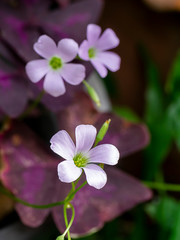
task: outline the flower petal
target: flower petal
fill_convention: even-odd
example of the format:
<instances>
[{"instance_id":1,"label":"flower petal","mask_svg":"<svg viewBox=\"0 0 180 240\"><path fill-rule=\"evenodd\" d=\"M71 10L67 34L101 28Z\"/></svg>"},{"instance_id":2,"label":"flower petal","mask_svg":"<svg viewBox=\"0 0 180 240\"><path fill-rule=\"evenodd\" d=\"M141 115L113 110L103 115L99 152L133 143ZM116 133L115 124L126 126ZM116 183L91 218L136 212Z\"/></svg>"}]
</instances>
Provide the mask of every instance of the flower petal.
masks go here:
<instances>
[{"instance_id":1,"label":"flower petal","mask_svg":"<svg viewBox=\"0 0 180 240\"><path fill-rule=\"evenodd\" d=\"M118 38L113 30L109 28L110 29L106 29L99 39L97 43L97 45L96 45L99 50L106 50L114 48L118 46L120 41L119 42L119 38Z\"/></svg>"},{"instance_id":2,"label":"flower petal","mask_svg":"<svg viewBox=\"0 0 180 240\"><path fill-rule=\"evenodd\" d=\"M60 96L64 94L66 90L65 91L65 86L63 81L59 73L54 71L49 71L51 72L48 72L45 78L44 83L44 90L48 93L54 97L56 97Z\"/></svg>"},{"instance_id":3,"label":"flower petal","mask_svg":"<svg viewBox=\"0 0 180 240\"><path fill-rule=\"evenodd\" d=\"M92 146L94 142L96 137L97 131L95 127L91 125L80 125L75 128L76 143L76 153L79 152L88 152Z\"/></svg>"},{"instance_id":4,"label":"flower petal","mask_svg":"<svg viewBox=\"0 0 180 240\"><path fill-rule=\"evenodd\" d=\"M48 62L47 60L34 60L29 62L28 62L25 68L26 70L26 72L29 78L32 82L36 83L42 79L47 73L49 69Z\"/></svg>"},{"instance_id":5,"label":"flower petal","mask_svg":"<svg viewBox=\"0 0 180 240\"><path fill-rule=\"evenodd\" d=\"M90 47L90 46L87 40L84 40L81 44L79 48L79 52L78 53L81 59L88 61L89 59L88 51Z\"/></svg>"},{"instance_id":6,"label":"flower petal","mask_svg":"<svg viewBox=\"0 0 180 240\"><path fill-rule=\"evenodd\" d=\"M95 187L96 189L100 189L103 188L107 181L107 176L104 170L100 167L94 164L88 164L87 166L83 168L86 175L86 178L89 185Z\"/></svg>"},{"instance_id":7,"label":"flower petal","mask_svg":"<svg viewBox=\"0 0 180 240\"><path fill-rule=\"evenodd\" d=\"M94 67L101 77L104 78L106 77L108 72L106 68L99 60L95 59L96 60L91 60L91 62Z\"/></svg>"},{"instance_id":8,"label":"flower petal","mask_svg":"<svg viewBox=\"0 0 180 240\"><path fill-rule=\"evenodd\" d=\"M101 33L101 27L95 24L89 24L87 27L87 37L88 41L90 44L94 44L98 39Z\"/></svg>"},{"instance_id":9,"label":"flower petal","mask_svg":"<svg viewBox=\"0 0 180 240\"><path fill-rule=\"evenodd\" d=\"M75 146L71 138L68 133L64 130L62 130L58 132L51 138L50 142L51 144L50 148L52 149L52 150L63 158L67 160L72 160L75 153Z\"/></svg>"},{"instance_id":10,"label":"flower petal","mask_svg":"<svg viewBox=\"0 0 180 240\"><path fill-rule=\"evenodd\" d=\"M98 163L102 163L110 165L114 165L117 164L120 156L118 149L113 145L111 144L103 144L94 148L89 151L89 162Z\"/></svg>"},{"instance_id":11,"label":"flower petal","mask_svg":"<svg viewBox=\"0 0 180 240\"><path fill-rule=\"evenodd\" d=\"M61 73L61 75L65 81L72 85L77 85L81 83L85 78L85 67L81 64L74 64L70 63L72 64L65 64L62 69L60 75Z\"/></svg>"},{"instance_id":12,"label":"flower petal","mask_svg":"<svg viewBox=\"0 0 180 240\"><path fill-rule=\"evenodd\" d=\"M74 162L72 161L64 161L58 164L58 173L59 179L63 182L69 183L74 181L79 178L82 172L82 169L75 166Z\"/></svg>"},{"instance_id":13,"label":"flower petal","mask_svg":"<svg viewBox=\"0 0 180 240\"><path fill-rule=\"evenodd\" d=\"M46 35L41 35L43 36L40 36L38 40L34 45L34 50L41 56L45 58L50 58L57 53L57 48L55 42L51 38Z\"/></svg>"},{"instance_id":14,"label":"flower petal","mask_svg":"<svg viewBox=\"0 0 180 240\"><path fill-rule=\"evenodd\" d=\"M100 61L111 71L114 72L118 71L120 67L120 63L121 61L120 56L113 52L99 52L97 57L99 60Z\"/></svg>"},{"instance_id":15,"label":"flower petal","mask_svg":"<svg viewBox=\"0 0 180 240\"><path fill-rule=\"evenodd\" d=\"M78 44L72 39L62 39L64 40L60 40L58 44L58 55L62 58L63 62L69 62L73 60L76 56L78 52Z\"/></svg>"}]
</instances>

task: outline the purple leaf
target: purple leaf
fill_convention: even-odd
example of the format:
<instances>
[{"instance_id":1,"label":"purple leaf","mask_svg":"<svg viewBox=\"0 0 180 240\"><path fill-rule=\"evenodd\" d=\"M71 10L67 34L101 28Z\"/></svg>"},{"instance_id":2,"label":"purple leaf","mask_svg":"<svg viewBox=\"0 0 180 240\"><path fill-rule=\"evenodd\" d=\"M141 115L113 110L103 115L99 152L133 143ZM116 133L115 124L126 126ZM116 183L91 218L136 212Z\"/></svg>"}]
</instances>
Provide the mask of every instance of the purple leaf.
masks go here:
<instances>
[{"instance_id":1,"label":"purple leaf","mask_svg":"<svg viewBox=\"0 0 180 240\"><path fill-rule=\"evenodd\" d=\"M18 69L20 71L19 65L14 57L8 50L3 43L4 42L0 42L0 108L4 113L13 118L18 116L25 108L28 98L28 83L26 79L24 78L23 74L18 73Z\"/></svg>"},{"instance_id":2,"label":"purple leaf","mask_svg":"<svg viewBox=\"0 0 180 240\"><path fill-rule=\"evenodd\" d=\"M149 133L147 128L143 123L138 124L129 122L111 113L107 113L103 114L97 112L92 105L91 101L85 94L81 93L82 94L77 95L73 102L73 104L58 114L59 129L64 129L70 133L72 137L73 137L75 127L83 122L83 124L90 124L95 125L98 130L106 120L111 119L110 127L104 139L101 143L110 143L116 146L120 152L121 156L122 157L126 156L132 153L142 149L148 144L149 140Z\"/></svg>"},{"instance_id":3,"label":"purple leaf","mask_svg":"<svg viewBox=\"0 0 180 240\"><path fill-rule=\"evenodd\" d=\"M0 109L9 116L13 118L14 118L18 116L22 113L26 106L28 98L28 88L26 80L21 76L17 76L12 74L5 73L0 70Z\"/></svg>"},{"instance_id":4,"label":"purple leaf","mask_svg":"<svg viewBox=\"0 0 180 240\"><path fill-rule=\"evenodd\" d=\"M4 137L1 143L1 149L3 149L3 153L2 158L4 164L4 168L1 173L1 179L4 185L18 197L30 203L35 204L46 204L58 201L61 199L57 199L56 189L55 185L58 183L59 188L61 188L61 184L57 176L57 165L59 162L34 133L30 129L23 125L19 123L15 122L13 127ZM50 209L44 209L42 210L24 206L20 204L16 204L16 209L23 223L29 226L34 227L41 225L50 211Z\"/></svg>"},{"instance_id":5,"label":"purple leaf","mask_svg":"<svg viewBox=\"0 0 180 240\"><path fill-rule=\"evenodd\" d=\"M109 129L106 135L101 143L110 143L114 145L119 149L122 158L123 157L132 154L132 153L142 149L147 145L148 145L150 139L149 136L149 132L147 128L144 124L140 123L141 124L131 123L113 114L107 113L101 115L96 123L96 126L99 130L102 124L102 123L106 121L107 119L111 119L111 121Z\"/></svg>"},{"instance_id":6,"label":"purple leaf","mask_svg":"<svg viewBox=\"0 0 180 240\"><path fill-rule=\"evenodd\" d=\"M98 230L103 227L104 223L113 219L142 202L149 200L152 196L152 192L134 178L127 174L113 167L108 167L106 170L108 178L108 181L104 188L97 190L87 185L82 190L78 192L76 196L72 202L75 208L75 220L72 225L71 230L72 237L77 237L89 234ZM53 209L53 214L55 222L62 233L65 229L63 214L58 214L62 212L62 207L57 207ZM71 215L71 213L68 214Z\"/></svg>"},{"instance_id":7,"label":"purple leaf","mask_svg":"<svg viewBox=\"0 0 180 240\"><path fill-rule=\"evenodd\" d=\"M47 18L43 19L42 25L44 29L45 32L52 36L56 39L59 40L59 38L68 37L70 37L74 39L80 43L81 41L85 39L86 33L86 28L89 23L93 23L97 21L102 10L103 6L103 0L82 0L69 5L68 6L68 7L61 10L62 11L56 10L48 15L47 14Z\"/></svg>"}]
</instances>

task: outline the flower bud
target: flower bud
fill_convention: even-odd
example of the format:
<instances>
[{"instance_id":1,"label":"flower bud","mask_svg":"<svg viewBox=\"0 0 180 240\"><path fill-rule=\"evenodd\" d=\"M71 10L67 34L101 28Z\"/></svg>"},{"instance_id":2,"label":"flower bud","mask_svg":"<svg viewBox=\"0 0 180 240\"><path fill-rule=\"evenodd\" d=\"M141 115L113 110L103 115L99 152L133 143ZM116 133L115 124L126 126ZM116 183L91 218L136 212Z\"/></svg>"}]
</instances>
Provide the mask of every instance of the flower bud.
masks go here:
<instances>
[{"instance_id":1,"label":"flower bud","mask_svg":"<svg viewBox=\"0 0 180 240\"><path fill-rule=\"evenodd\" d=\"M97 93L93 87L91 86L84 80L83 82L86 88L88 93L92 100L96 103L98 107L101 105L99 97Z\"/></svg>"},{"instance_id":2,"label":"flower bud","mask_svg":"<svg viewBox=\"0 0 180 240\"><path fill-rule=\"evenodd\" d=\"M95 142L95 146L101 141L102 141L106 134L108 130L110 122L111 122L111 119L107 120L105 122L102 126L97 135Z\"/></svg>"}]
</instances>

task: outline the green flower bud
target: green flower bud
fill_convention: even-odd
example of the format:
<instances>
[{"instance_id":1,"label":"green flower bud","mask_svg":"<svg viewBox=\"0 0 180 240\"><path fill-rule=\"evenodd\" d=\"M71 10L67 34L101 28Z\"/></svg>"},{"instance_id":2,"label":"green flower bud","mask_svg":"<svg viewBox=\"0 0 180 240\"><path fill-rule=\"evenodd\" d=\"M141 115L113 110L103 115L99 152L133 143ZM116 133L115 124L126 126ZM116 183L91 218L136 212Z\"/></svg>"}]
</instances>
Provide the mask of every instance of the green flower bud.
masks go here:
<instances>
[{"instance_id":1,"label":"green flower bud","mask_svg":"<svg viewBox=\"0 0 180 240\"><path fill-rule=\"evenodd\" d=\"M96 103L98 107L101 105L99 97L97 93L93 87L91 86L84 80L83 82L86 88L88 93L92 100Z\"/></svg>"},{"instance_id":2,"label":"green flower bud","mask_svg":"<svg viewBox=\"0 0 180 240\"><path fill-rule=\"evenodd\" d=\"M94 146L95 146L101 141L102 141L106 134L108 130L110 122L111 122L111 119L107 120L106 120L104 124L102 126L97 135Z\"/></svg>"}]
</instances>

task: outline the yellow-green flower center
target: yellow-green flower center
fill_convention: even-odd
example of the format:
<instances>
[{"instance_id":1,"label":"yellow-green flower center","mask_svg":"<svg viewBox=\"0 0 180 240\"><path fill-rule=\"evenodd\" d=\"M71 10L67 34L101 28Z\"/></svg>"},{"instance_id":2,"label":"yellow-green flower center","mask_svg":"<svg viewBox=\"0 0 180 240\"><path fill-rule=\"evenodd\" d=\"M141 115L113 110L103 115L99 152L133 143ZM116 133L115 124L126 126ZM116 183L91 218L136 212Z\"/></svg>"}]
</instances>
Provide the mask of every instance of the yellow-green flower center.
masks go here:
<instances>
[{"instance_id":1,"label":"yellow-green flower center","mask_svg":"<svg viewBox=\"0 0 180 240\"><path fill-rule=\"evenodd\" d=\"M81 153L79 153L75 155L73 159L74 160L74 164L78 167L81 168L86 166L88 162L88 158Z\"/></svg>"},{"instance_id":2,"label":"yellow-green flower center","mask_svg":"<svg viewBox=\"0 0 180 240\"><path fill-rule=\"evenodd\" d=\"M94 58L96 55L96 49L94 48L89 48L88 53L90 59Z\"/></svg>"},{"instance_id":3,"label":"yellow-green flower center","mask_svg":"<svg viewBox=\"0 0 180 240\"><path fill-rule=\"evenodd\" d=\"M49 60L49 65L53 68L51 69L57 70L61 68L63 64L62 65L62 60L58 57L52 57L50 61Z\"/></svg>"}]
</instances>

